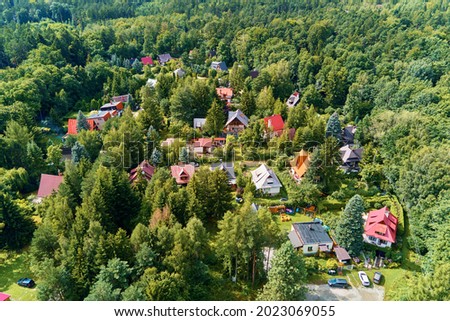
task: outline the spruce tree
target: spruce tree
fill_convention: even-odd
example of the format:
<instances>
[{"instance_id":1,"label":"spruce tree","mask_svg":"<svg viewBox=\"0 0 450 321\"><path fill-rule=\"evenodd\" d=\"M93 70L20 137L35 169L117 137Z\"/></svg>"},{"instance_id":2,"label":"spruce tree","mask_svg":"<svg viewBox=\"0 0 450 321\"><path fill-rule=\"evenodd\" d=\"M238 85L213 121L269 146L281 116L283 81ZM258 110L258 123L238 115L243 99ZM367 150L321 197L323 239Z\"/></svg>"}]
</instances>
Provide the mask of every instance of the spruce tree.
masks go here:
<instances>
[{"instance_id":1,"label":"spruce tree","mask_svg":"<svg viewBox=\"0 0 450 321\"><path fill-rule=\"evenodd\" d=\"M220 134L222 132L224 124L225 124L225 117L223 109L221 104L216 100L214 100L210 109L208 110L206 118L206 122L204 128L205 131L211 134L216 135Z\"/></svg>"},{"instance_id":2,"label":"spruce tree","mask_svg":"<svg viewBox=\"0 0 450 321\"><path fill-rule=\"evenodd\" d=\"M162 153L158 150L160 149L155 148L152 153L151 156L151 162L154 166L158 166L162 161Z\"/></svg>"},{"instance_id":3,"label":"spruce tree","mask_svg":"<svg viewBox=\"0 0 450 321\"><path fill-rule=\"evenodd\" d=\"M189 161L189 153L186 147L182 147L180 154L179 159L182 163L188 163Z\"/></svg>"},{"instance_id":4,"label":"spruce tree","mask_svg":"<svg viewBox=\"0 0 450 321\"><path fill-rule=\"evenodd\" d=\"M330 117L327 123L326 128L326 137L331 137L329 136L335 137L338 141L340 144L341 140L341 132L342 134L341 128L341 124L339 120L339 117L336 111Z\"/></svg>"},{"instance_id":5,"label":"spruce tree","mask_svg":"<svg viewBox=\"0 0 450 321\"><path fill-rule=\"evenodd\" d=\"M84 158L89 159L89 156L84 146L77 141L71 150L72 158L72 162L77 163L79 163L83 157Z\"/></svg>"},{"instance_id":6,"label":"spruce tree","mask_svg":"<svg viewBox=\"0 0 450 321\"><path fill-rule=\"evenodd\" d=\"M257 300L266 301L297 301L304 300L307 289L306 290L305 283L307 272L302 257L295 251L290 241L287 241L277 250L274 257L271 262L272 266L268 273L268 281L259 295Z\"/></svg>"},{"instance_id":7,"label":"spruce tree","mask_svg":"<svg viewBox=\"0 0 450 321\"><path fill-rule=\"evenodd\" d=\"M78 133L82 131L83 130L89 130L90 128L90 126L86 118L80 109L77 116L77 120L76 127Z\"/></svg>"},{"instance_id":8,"label":"spruce tree","mask_svg":"<svg viewBox=\"0 0 450 321\"><path fill-rule=\"evenodd\" d=\"M256 108L256 101L253 92L245 88L241 96L240 107L241 111L248 117L250 117L255 112Z\"/></svg>"},{"instance_id":9,"label":"spruce tree","mask_svg":"<svg viewBox=\"0 0 450 321\"><path fill-rule=\"evenodd\" d=\"M363 231L364 233L362 215L365 211L364 201L360 195L356 194L348 201L336 228L335 235L337 243L348 251L351 256L356 256L361 253L363 246Z\"/></svg>"}]
</instances>

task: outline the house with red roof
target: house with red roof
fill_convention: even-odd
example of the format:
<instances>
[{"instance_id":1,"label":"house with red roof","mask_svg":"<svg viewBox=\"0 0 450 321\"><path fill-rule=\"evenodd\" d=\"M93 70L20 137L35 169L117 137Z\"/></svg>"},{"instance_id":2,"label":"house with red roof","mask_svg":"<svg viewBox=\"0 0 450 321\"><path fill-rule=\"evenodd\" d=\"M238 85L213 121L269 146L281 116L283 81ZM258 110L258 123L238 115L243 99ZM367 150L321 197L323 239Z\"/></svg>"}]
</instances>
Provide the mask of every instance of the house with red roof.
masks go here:
<instances>
[{"instance_id":1,"label":"house with red roof","mask_svg":"<svg viewBox=\"0 0 450 321\"><path fill-rule=\"evenodd\" d=\"M10 299L11 295L4 293L0 292L0 302L5 301L10 301Z\"/></svg>"},{"instance_id":2,"label":"house with red roof","mask_svg":"<svg viewBox=\"0 0 450 321\"><path fill-rule=\"evenodd\" d=\"M301 182L309 167L310 163L310 155L307 151L303 150L302 150L296 154L294 158L290 163L291 166L290 173L293 178L297 183Z\"/></svg>"},{"instance_id":3,"label":"house with red roof","mask_svg":"<svg viewBox=\"0 0 450 321\"><path fill-rule=\"evenodd\" d=\"M194 174L195 170L195 166L188 164L184 164L186 165L175 165L171 166L171 174L175 179L177 184L182 185L187 185Z\"/></svg>"},{"instance_id":4,"label":"house with red roof","mask_svg":"<svg viewBox=\"0 0 450 321\"><path fill-rule=\"evenodd\" d=\"M41 174L40 184L39 187L37 195L38 198L42 198L46 197L50 195L54 192L58 191L59 187L63 180L63 176L61 175L57 175Z\"/></svg>"},{"instance_id":5,"label":"house with red roof","mask_svg":"<svg viewBox=\"0 0 450 321\"><path fill-rule=\"evenodd\" d=\"M283 132L284 126L284 122L281 116L281 115L278 114L267 117L265 117L264 120L265 125L266 129L270 132L269 136L273 137L274 136L280 137Z\"/></svg>"},{"instance_id":6,"label":"house with red roof","mask_svg":"<svg viewBox=\"0 0 450 321\"><path fill-rule=\"evenodd\" d=\"M195 155L196 154L209 154L212 152L213 148L213 138L197 138L193 143L193 147Z\"/></svg>"},{"instance_id":7,"label":"house with red roof","mask_svg":"<svg viewBox=\"0 0 450 321\"><path fill-rule=\"evenodd\" d=\"M143 178L148 181L151 179L155 171L155 167L149 164L147 160L144 160L135 168L130 171L129 178L130 182L133 183L140 179L141 178Z\"/></svg>"},{"instance_id":8,"label":"house with red roof","mask_svg":"<svg viewBox=\"0 0 450 321\"><path fill-rule=\"evenodd\" d=\"M68 130L66 134L66 136L71 135L77 135L77 119L68 119ZM93 119L87 119L88 123L90 127L90 130L95 130L99 128L96 128L96 125Z\"/></svg>"},{"instance_id":9,"label":"house with red roof","mask_svg":"<svg viewBox=\"0 0 450 321\"><path fill-rule=\"evenodd\" d=\"M396 242L396 235L398 220L390 211L386 206L378 210L370 211L367 216L363 234L364 242L375 245L379 247L391 247L392 244Z\"/></svg>"},{"instance_id":10,"label":"house with red roof","mask_svg":"<svg viewBox=\"0 0 450 321\"><path fill-rule=\"evenodd\" d=\"M143 57L141 58L141 62L144 66L146 65L153 66L153 60L151 56L145 56L147 57Z\"/></svg>"},{"instance_id":11,"label":"house with red roof","mask_svg":"<svg viewBox=\"0 0 450 321\"><path fill-rule=\"evenodd\" d=\"M221 87L217 87L216 89L216 93L220 100L227 102L227 104L230 104L233 97L233 89L231 88Z\"/></svg>"},{"instance_id":12,"label":"house with red roof","mask_svg":"<svg viewBox=\"0 0 450 321\"><path fill-rule=\"evenodd\" d=\"M100 111L99 113L91 115L87 118L88 122L93 121L95 130L102 130L104 125L108 119L109 119L117 115L117 111L115 110L111 110L113 111Z\"/></svg>"},{"instance_id":13,"label":"house with red roof","mask_svg":"<svg viewBox=\"0 0 450 321\"><path fill-rule=\"evenodd\" d=\"M114 111L118 110L119 111L124 109L124 106L122 101L112 101L108 103L107 103L100 107L100 111Z\"/></svg>"}]
</instances>

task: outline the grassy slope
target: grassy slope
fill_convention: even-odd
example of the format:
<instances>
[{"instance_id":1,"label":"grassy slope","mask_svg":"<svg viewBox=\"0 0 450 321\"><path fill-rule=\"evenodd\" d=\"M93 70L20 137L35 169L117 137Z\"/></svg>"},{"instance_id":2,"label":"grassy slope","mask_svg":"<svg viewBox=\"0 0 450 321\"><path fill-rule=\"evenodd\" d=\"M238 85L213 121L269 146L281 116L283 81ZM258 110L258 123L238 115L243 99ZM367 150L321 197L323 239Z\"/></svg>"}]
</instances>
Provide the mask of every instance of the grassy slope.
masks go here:
<instances>
[{"instance_id":1,"label":"grassy slope","mask_svg":"<svg viewBox=\"0 0 450 321\"><path fill-rule=\"evenodd\" d=\"M25 254L21 253L9 253L9 255L4 251L0 251L0 291L11 295L11 300L18 301L33 301L37 300L36 288L32 289L29 289L21 287L16 284L17 280L23 277L33 277Z\"/></svg>"}]
</instances>

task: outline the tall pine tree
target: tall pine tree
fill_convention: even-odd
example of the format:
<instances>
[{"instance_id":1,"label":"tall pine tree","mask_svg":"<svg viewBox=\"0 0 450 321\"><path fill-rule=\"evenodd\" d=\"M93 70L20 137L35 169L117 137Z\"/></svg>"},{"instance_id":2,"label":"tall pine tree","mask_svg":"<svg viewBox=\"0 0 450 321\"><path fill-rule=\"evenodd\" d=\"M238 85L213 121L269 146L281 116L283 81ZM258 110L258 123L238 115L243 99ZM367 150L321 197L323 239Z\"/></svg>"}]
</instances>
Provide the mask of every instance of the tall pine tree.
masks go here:
<instances>
[{"instance_id":1,"label":"tall pine tree","mask_svg":"<svg viewBox=\"0 0 450 321\"><path fill-rule=\"evenodd\" d=\"M216 135L220 134L222 132L224 124L225 124L225 117L223 109L221 104L216 100L214 100L210 109L208 110L206 118L206 122L204 128L205 131L211 134Z\"/></svg>"},{"instance_id":2,"label":"tall pine tree","mask_svg":"<svg viewBox=\"0 0 450 321\"><path fill-rule=\"evenodd\" d=\"M360 195L355 194L348 202L341 216L335 231L336 240L339 245L347 250L351 256L356 256L361 253L363 246L363 231L364 233L362 215L365 211L364 201Z\"/></svg>"},{"instance_id":3,"label":"tall pine tree","mask_svg":"<svg viewBox=\"0 0 450 321\"><path fill-rule=\"evenodd\" d=\"M329 136L335 137L338 141L340 143L342 138L341 135L342 131L341 130L341 124L339 120L339 115L335 111L330 117L327 123L326 128L326 137L331 137Z\"/></svg>"}]
</instances>

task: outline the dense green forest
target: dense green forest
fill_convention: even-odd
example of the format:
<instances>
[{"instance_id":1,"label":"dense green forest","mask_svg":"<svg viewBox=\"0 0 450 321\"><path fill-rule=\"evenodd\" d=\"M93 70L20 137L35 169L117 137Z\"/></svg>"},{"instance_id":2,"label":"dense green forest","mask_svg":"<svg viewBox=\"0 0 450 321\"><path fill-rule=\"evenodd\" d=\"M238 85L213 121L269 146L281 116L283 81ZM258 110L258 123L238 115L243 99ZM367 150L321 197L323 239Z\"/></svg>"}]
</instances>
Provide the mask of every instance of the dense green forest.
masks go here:
<instances>
[{"instance_id":1,"label":"dense green forest","mask_svg":"<svg viewBox=\"0 0 450 321\"><path fill-rule=\"evenodd\" d=\"M340 202L339 214L356 193L366 199L365 208L375 206L368 200L386 195L397 199L404 214L399 244L389 253L403 273L387 297L392 300L449 300L450 246L448 240L450 225L450 10L448 1L279 0L275 1L199 0L99 0L43 1L8 0L0 2L0 249L26 251L38 282L38 300L303 300L307 282L319 269L312 259L294 255L283 230L265 206L254 214L250 204L260 202L243 165L236 169L238 191L230 190L225 173L204 168L214 159L265 160L283 174L290 158L301 149L313 149L311 165L302 184L289 186L289 206ZM251 123L238 137L228 136L224 147L216 150L212 159L194 158L201 166L185 189L178 187L167 166L188 161L186 141L199 136L218 136L227 118L214 88L228 85L235 90L231 108L244 111ZM64 139L68 118L78 118L78 125L89 112L96 110L114 96L132 94L133 100L120 117L109 118L101 132L78 129L78 135ZM348 124L357 125L356 140L365 150L359 174L345 175L338 168L340 133L332 130ZM30 201L37 189L41 173L65 175L58 192L37 204ZM286 134L271 138L264 135L262 118L280 113L289 127L297 130L291 141ZM146 158L157 168L151 180L130 184L128 172ZM284 267L291 265L298 267L288 276L300 283L291 293L282 293ZM279 248L271 271L266 271L264 257L264 248ZM290 109L284 103L296 89L302 94L298 105ZM334 230L340 222L330 209L321 215ZM207 118L203 133L192 127L192 118ZM209 68L213 61L224 61L229 68L226 72ZM156 62L159 54L169 53L174 59L163 65ZM178 137L171 149L160 146L167 137ZM72 150L72 158L63 162L61 147ZM139 58L151 55L155 66L143 65ZM187 75L175 78L173 71L181 67ZM237 193L245 199L242 205L233 201ZM155 87L146 85L148 78L157 80ZM260 75L250 77L255 69Z\"/></svg>"}]
</instances>

